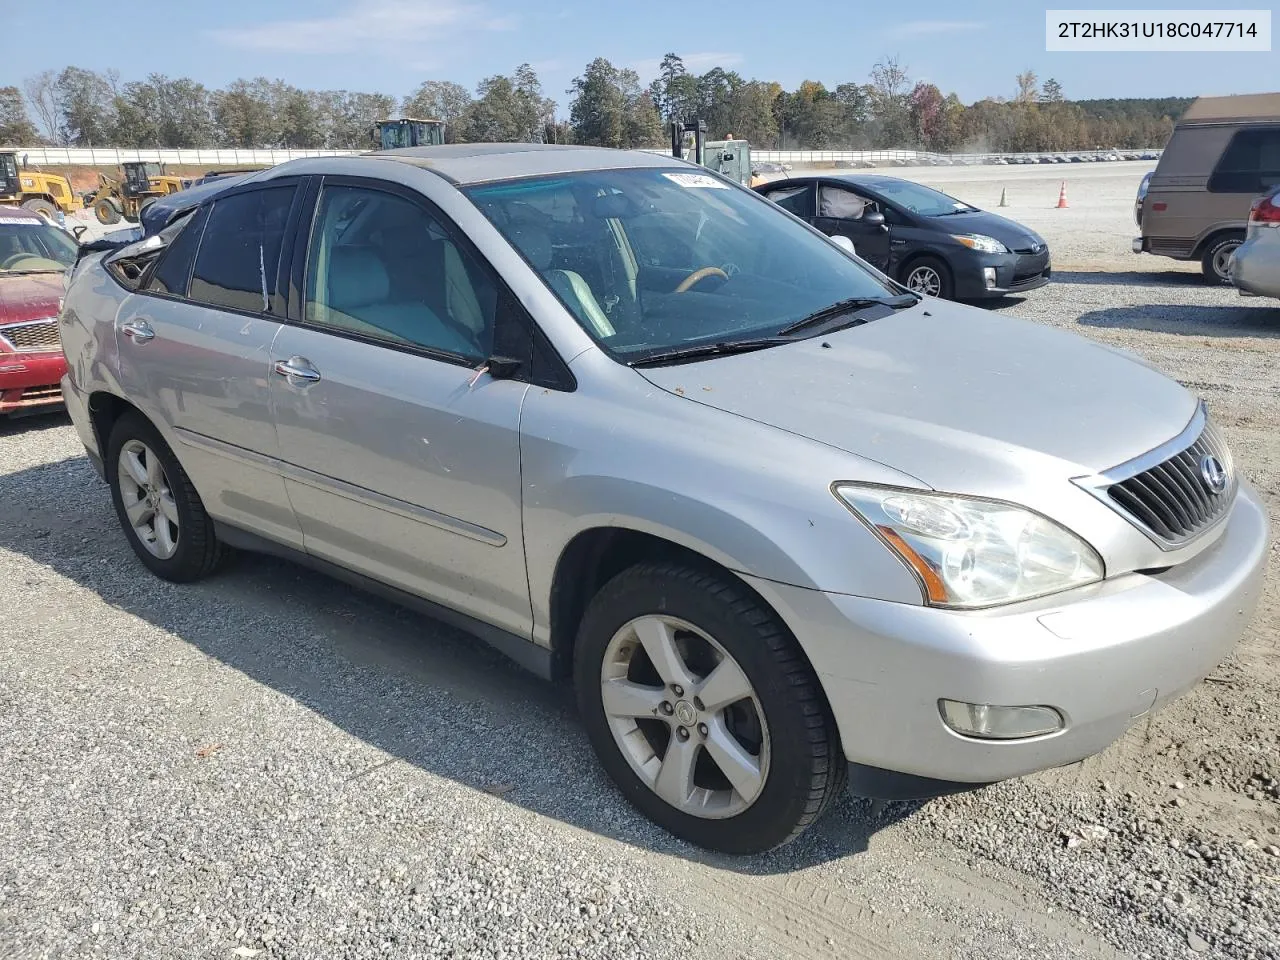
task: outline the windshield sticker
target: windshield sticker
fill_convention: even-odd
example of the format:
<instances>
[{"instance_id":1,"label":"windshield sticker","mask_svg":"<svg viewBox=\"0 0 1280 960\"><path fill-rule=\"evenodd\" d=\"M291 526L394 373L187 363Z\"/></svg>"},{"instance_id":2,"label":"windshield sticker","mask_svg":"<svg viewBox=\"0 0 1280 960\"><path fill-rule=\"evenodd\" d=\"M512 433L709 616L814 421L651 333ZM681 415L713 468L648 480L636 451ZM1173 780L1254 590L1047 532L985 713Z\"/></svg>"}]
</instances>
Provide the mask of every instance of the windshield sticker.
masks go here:
<instances>
[{"instance_id":1,"label":"windshield sticker","mask_svg":"<svg viewBox=\"0 0 1280 960\"><path fill-rule=\"evenodd\" d=\"M666 178L683 187L690 188L729 189L727 185L710 176L701 174L681 173L663 173Z\"/></svg>"},{"instance_id":2,"label":"windshield sticker","mask_svg":"<svg viewBox=\"0 0 1280 960\"><path fill-rule=\"evenodd\" d=\"M48 221L38 218L14 217L7 217L0 221L0 225L7 224L32 225L40 226L47 225Z\"/></svg>"}]
</instances>

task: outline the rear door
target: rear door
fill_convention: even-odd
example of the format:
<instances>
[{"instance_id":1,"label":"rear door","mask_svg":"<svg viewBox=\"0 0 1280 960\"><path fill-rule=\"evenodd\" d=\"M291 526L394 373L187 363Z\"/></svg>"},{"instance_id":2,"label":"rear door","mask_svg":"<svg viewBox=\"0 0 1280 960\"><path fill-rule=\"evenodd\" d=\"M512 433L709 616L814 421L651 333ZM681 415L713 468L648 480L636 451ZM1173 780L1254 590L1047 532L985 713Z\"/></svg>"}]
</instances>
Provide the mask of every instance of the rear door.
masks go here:
<instances>
[{"instance_id":1,"label":"rear door","mask_svg":"<svg viewBox=\"0 0 1280 960\"><path fill-rule=\"evenodd\" d=\"M307 246L300 236L293 283L300 294L272 348L270 386L286 486L303 532L306 550L313 555L527 637L532 622L521 529L520 414L528 384L514 379L495 379L479 371L495 353L527 362L532 338L514 299L451 223L416 192L376 180L325 177Z\"/></svg>"},{"instance_id":2,"label":"rear door","mask_svg":"<svg viewBox=\"0 0 1280 960\"><path fill-rule=\"evenodd\" d=\"M861 219L865 213L880 210L877 203L846 186L823 182L818 186L817 215L812 223L827 236L844 236L851 240L859 257L882 271L888 271L890 253L890 230L886 224L868 224Z\"/></svg>"},{"instance_id":3,"label":"rear door","mask_svg":"<svg viewBox=\"0 0 1280 960\"><path fill-rule=\"evenodd\" d=\"M141 289L124 301L115 319L120 378L126 395L135 398L169 441L212 516L293 546L302 547L301 533L274 463L279 454L270 407L270 347L281 327L286 303L280 278L281 253L299 214L299 181L272 180L218 199L195 213L152 268Z\"/></svg>"}]
</instances>

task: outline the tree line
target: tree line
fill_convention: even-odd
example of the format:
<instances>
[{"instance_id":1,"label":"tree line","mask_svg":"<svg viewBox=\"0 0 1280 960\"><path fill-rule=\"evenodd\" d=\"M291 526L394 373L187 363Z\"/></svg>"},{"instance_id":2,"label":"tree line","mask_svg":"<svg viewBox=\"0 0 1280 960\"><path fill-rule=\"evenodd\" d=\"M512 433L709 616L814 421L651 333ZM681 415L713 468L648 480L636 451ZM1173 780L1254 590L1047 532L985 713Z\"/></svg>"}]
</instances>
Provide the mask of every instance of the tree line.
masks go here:
<instances>
[{"instance_id":1,"label":"tree line","mask_svg":"<svg viewBox=\"0 0 1280 960\"><path fill-rule=\"evenodd\" d=\"M662 59L658 77L645 87L636 71L596 58L571 82L566 120L530 65L482 80L474 90L454 82L430 79L404 97L345 90L307 90L261 76L212 90L189 78L152 74L144 80L122 82L118 71L100 73L73 66L28 77L18 86L0 86L0 144L160 148L209 147L368 148L374 122L399 115L442 119L448 142L501 141L576 143L626 148L663 146L670 120L704 119L711 140L730 135L762 148L805 149L916 148L939 152L1026 152L1162 146L1191 98L1069 101L1055 79L1040 80L1031 70L1017 75L1009 97L993 96L968 104L927 82L912 82L908 68L892 56L874 65L866 83L846 82L829 89L818 81L804 81L794 90L718 67L695 75L674 52Z\"/></svg>"}]
</instances>

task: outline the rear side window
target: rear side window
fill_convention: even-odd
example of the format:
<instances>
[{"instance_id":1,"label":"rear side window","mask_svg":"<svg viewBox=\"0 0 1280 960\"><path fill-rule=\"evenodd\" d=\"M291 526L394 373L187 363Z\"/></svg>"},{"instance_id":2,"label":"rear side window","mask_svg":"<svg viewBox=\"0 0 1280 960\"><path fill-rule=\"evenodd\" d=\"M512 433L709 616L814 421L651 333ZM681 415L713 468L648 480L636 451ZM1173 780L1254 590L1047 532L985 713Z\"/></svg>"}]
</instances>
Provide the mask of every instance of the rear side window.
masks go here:
<instances>
[{"instance_id":1,"label":"rear side window","mask_svg":"<svg viewBox=\"0 0 1280 960\"><path fill-rule=\"evenodd\" d=\"M811 188L807 185L782 188L770 191L765 194L767 198L791 213L802 218L813 216Z\"/></svg>"},{"instance_id":2,"label":"rear side window","mask_svg":"<svg viewBox=\"0 0 1280 960\"><path fill-rule=\"evenodd\" d=\"M146 283L146 289L151 292L176 296L186 296L188 284L192 271L192 262L197 250L207 213L202 210L187 218L185 223L172 225L165 232L178 228Z\"/></svg>"},{"instance_id":3,"label":"rear side window","mask_svg":"<svg viewBox=\"0 0 1280 960\"><path fill-rule=\"evenodd\" d=\"M1234 193L1261 194L1280 182L1280 126L1240 130L1233 136L1208 181L1208 191L1218 193Z\"/></svg>"},{"instance_id":4,"label":"rear side window","mask_svg":"<svg viewBox=\"0 0 1280 960\"><path fill-rule=\"evenodd\" d=\"M216 200L209 215L200 243L189 288L190 299L209 305L257 314L269 312L276 297L279 260L289 213L296 187L284 186L251 191Z\"/></svg>"}]
</instances>

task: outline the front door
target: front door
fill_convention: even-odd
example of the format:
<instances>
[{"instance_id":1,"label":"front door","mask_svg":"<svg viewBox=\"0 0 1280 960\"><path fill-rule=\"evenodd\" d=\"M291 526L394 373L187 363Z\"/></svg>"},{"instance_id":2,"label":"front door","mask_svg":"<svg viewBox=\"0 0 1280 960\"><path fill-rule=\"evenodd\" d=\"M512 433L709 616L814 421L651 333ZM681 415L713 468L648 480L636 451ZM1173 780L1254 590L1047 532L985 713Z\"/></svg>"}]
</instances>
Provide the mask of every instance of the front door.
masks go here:
<instances>
[{"instance_id":1,"label":"front door","mask_svg":"<svg viewBox=\"0 0 1280 960\"><path fill-rule=\"evenodd\" d=\"M505 337L504 299L490 270L419 196L386 184L327 177L320 193L301 278L302 300L297 321L282 328L273 345L271 387L285 483L311 554L527 637L531 632L531 615L521 528L520 415L527 384L477 372Z\"/></svg>"},{"instance_id":2,"label":"front door","mask_svg":"<svg viewBox=\"0 0 1280 960\"><path fill-rule=\"evenodd\" d=\"M819 186L818 195L817 215L813 221L814 226L829 236L845 236L853 242L858 256L882 272L887 272L890 258L890 231L885 223L867 223L862 220L865 213L878 210L877 204L847 188L824 183Z\"/></svg>"},{"instance_id":3,"label":"front door","mask_svg":"<svg viewBox=\"0 0 1280 960\"><path fill-rule=\"evenodd\" d=\"M270 186L234 192L193 215L171 241L138 291L123 302L115 320L121 386L165 435L213 517L299 548L303 540L274 461L279 455L270 407L269 352L286 310L278 288L278 269L284 237L291 231L291 216L296 217L297 183L272 181Z\"/></svg>"}]
</instances>

